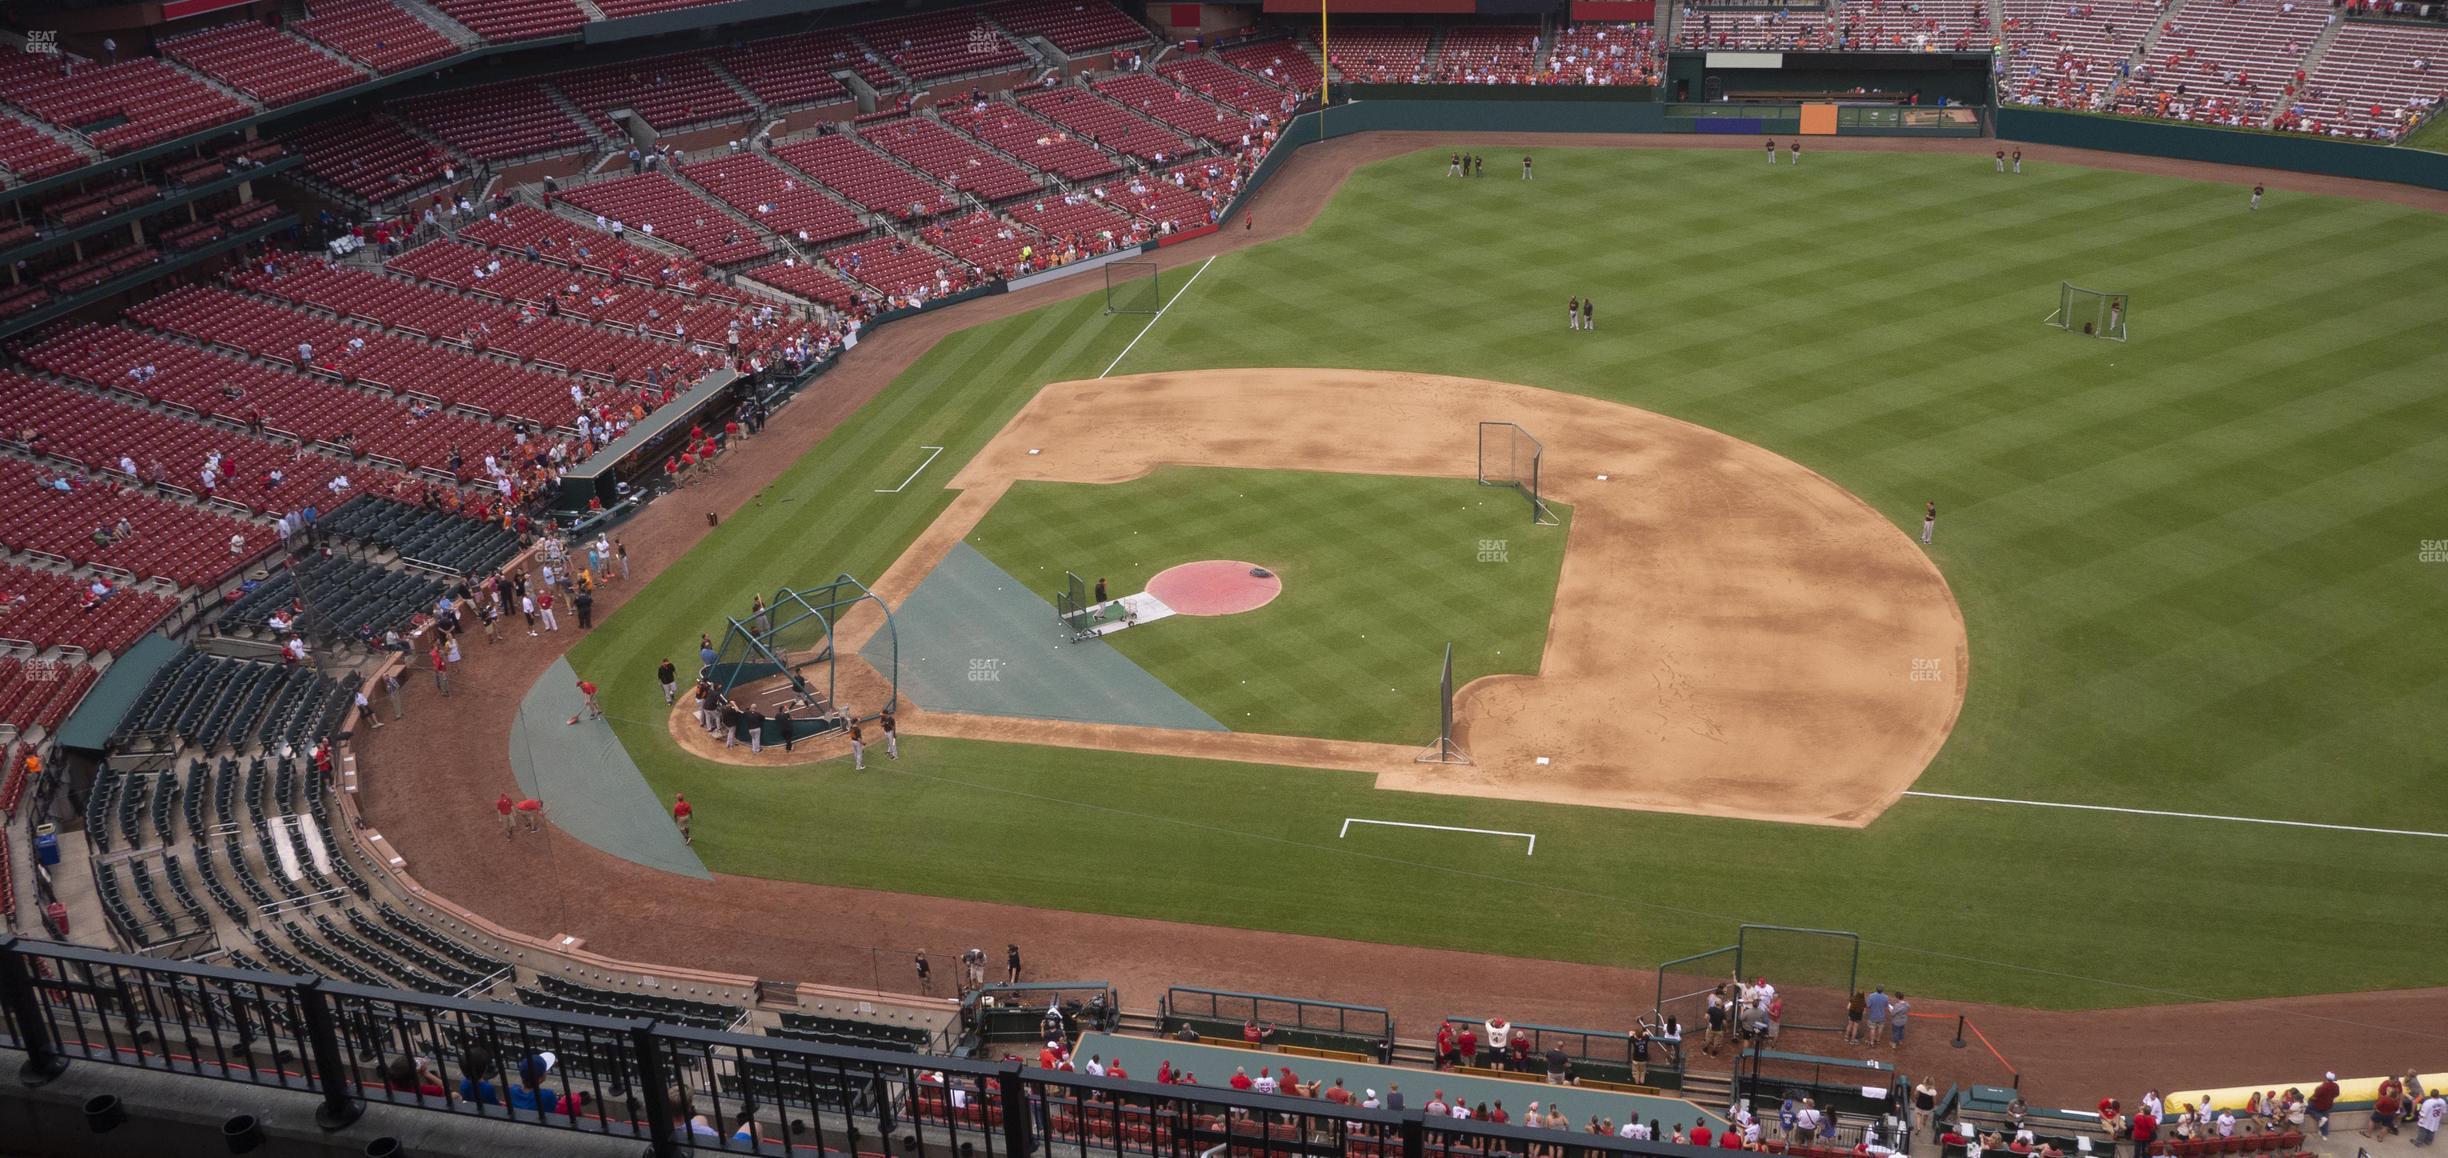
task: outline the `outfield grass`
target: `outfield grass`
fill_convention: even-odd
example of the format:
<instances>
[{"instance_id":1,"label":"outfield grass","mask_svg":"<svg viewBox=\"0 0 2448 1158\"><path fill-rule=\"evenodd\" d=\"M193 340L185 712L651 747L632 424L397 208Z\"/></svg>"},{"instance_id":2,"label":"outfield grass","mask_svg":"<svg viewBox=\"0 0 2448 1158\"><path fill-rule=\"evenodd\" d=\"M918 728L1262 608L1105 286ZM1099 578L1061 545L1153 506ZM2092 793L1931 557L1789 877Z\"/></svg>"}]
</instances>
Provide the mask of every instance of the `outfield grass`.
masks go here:
<instances>
[{"instance_id":1,"label":"outfield grass","mask_svg":"<svg viewBox=\"0 0 2448 1158\"><path fill-rule=\"evenodd\" d=\"M1475 375L1612 398L1730 432L1815 468L1914 529L1924 499L1943 509L1935 555L1965 611L1973 656L1965 712L1922 789L2448 832L2430 723L2448 683L2435 640L2448 606L2448 565L2417 562L2423 540L2448 539L2448 333L2424 289L2448 260L2448 222L2403 207L2278 194L2249 214L2240 188L2042 164L2002 177L1977 158L1825 152L1771 171L1748 151L1545 151L1536 182L1444 179L1441 150L1364 169L1303 237L1219 258L1117 372L1221 366L1357 366ZM704 818L697 847L714 870L1633 966L1727 943L1736 920L1861 930L1874 978L1930 994L2060 1007L2448 983L2448 928L2402 916L2438 872L2440 840L1908 799L1865 830L1831 830L1375 792L1358 776L917 740L894 778L741 778L678 757L645 672L752 592L845 570L876 575L948 500L940 490L874 495L909 472L921 443L949 446L942 472L976 451L1039 383L1098 374L1139 330L1091 296L954 335L578 648L578 663L606 680L623 736L658 791L687 790ZM1368 856L1332 832L1346 814L1540 833L1539 856L1459 873L1434 857ZM2086 340L2042 326L2062 279L2133 295L2130 344ZM1080 822L1083 807L1110 815L1093 865L1024 859L981 878L974 855ZM1552 314L1569 294L1596 295L1599 340L1565 334ZM801 839L818 814L832 839Z\"/></svg>"},{"instance_id":2,"label":"outfield grass","mask_svg":"<svg viewBox=\"0 0 2448 1158\"><path fill-rule=\"evenodd\" d=\"M1251 561L1277 571L1285 584L1280 596L1256 611L1225 617L1174 617L1106 637L1112 646L1232 730L1423 745L1438 734L1436 686L1445 643L1456 646L1456 687L1482 675L1536 671L1561 563L1565 527L1530 528L1518 492L1479 487L1474 481L1281 471L1173 468L1116 485L1017 483L967 538L970 545L1041 592L1068 570L1107 581L1114 596L1143 590L1153 574L1178 563L1220 558Z\"/></svg>"}]
</instances>

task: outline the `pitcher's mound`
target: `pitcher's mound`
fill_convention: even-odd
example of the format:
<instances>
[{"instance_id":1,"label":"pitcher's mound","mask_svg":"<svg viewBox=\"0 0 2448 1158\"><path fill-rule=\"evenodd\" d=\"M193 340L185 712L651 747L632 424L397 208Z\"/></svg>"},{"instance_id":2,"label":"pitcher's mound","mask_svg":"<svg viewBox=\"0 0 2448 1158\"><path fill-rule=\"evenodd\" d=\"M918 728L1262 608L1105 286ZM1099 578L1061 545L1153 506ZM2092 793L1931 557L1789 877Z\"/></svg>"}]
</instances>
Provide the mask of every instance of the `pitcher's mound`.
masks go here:
<instances>
[{"instance_id":1,"label":"pitcher's mound","mask_svg":"<svg viewBox=\"0 0 2448 1158\"><path fill-rule=\"evenodd\" d=\"M1249 562L1225 560L1208 560L1173 566L1152 577L1147 586L1148 593L1181 615L1218 616L1250 611L1269 603L1281 593L1282 583L1278 576Z\"/></svg>"}]
</instances>

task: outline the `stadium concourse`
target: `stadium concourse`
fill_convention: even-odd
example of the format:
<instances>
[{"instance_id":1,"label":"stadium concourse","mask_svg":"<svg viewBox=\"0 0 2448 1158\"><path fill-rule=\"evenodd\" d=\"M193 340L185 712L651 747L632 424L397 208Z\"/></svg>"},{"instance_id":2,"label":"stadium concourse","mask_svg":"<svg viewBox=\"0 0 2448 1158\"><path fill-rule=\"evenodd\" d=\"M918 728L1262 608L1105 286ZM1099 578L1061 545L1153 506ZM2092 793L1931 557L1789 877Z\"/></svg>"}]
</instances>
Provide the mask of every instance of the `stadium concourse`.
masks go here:
<instances>
[{"instance_id":1,"label":"stadium concourse","mask_svg":"<svg viewBox=\"0 0 2448 1158\"><path fill-rule=\"evenodd\" d=\"M953 331L1091 289L1088 277L959 299L1158 240L1168 269L1301 232L1354 167L1447 141L1386 132L1313 145L1282 166L1234 229L1209 232L1328 69L1338 82L1641 86L1661 83L1665 46L2006 47L2005 101L2393 140L2435 108L2442 29L2364 5L2325 12L2193 1L2106 15L2090 6L1838 3L1767 13L1707 4L1648 22L1351 26L1327 60L1304 23L1254 26L1215 52L1166 51L1172 36L1110 5L1021 0L908 15L859 14L676 54L616 54L480 85L449 71L482 52L568 52L586 25L693 8L687 0L333 0L292 21L219 20L142 44L26 28L0 70L0 190L16 207L0 386L0 548L0 721L10 732L0 796L0 915L88 944L556 1009L745 1027L757 994L738 977L803 977L851 1013L822 1032L896 1049L936 1040L953 1022L943 1001L842 993L882 987L875 945L968 945L985 930L1030 946L1034 973L1108 977L1136 996L1179 982L1387 1005L1414 1027L1498 1001L1518 1020L1617 1028L1650 977L1629 971L756 880L662 875L569 841L508 797L513 708L575 632L528 632L518 591L489 630L458 596L489 576L548 564L591 580L558 609L566 626L611 613L929 349ZM2223 1061L2226 1027L2279 1025L2272 1066L2364 1072L2448 1033L2447 992L2399 993L2067 1013L1949 1004L1895 1057L1909 1070L1969 1085L2019 1072L2031 1094L2077 1105ZM829 362L823 385L770 415L746 400L632 479L640 490L687 489L605 531L601 556L552 535L562 473L724 373L785 378ZM2433 191L2026 146L2031 157L2448 208ZM1748 139L1489 135L1483 146L1752 147ZM1832 138L1813 148L1985 154L1991 143ZM1966 1013L2001 1049L1955 1052L1945 1022Z\"/></svg>"}]
</instances>

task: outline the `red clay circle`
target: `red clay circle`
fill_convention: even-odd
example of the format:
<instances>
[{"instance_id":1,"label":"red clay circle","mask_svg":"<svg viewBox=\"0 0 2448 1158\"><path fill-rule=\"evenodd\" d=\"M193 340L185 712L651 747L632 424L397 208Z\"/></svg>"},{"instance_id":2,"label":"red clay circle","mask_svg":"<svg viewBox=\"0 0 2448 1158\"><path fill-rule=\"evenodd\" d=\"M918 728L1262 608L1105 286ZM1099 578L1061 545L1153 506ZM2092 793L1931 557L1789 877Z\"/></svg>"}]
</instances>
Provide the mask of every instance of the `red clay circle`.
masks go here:
<instances>
[{"instance_id":1,"label":"red clay circle","mask_svg":"<svg viewBox=\"0 0 2448 1158\"><path fill-rule=\"evenodd\" d=\"M1262 578L1251 574L1258 565L1243 561L1207 560L1172 566L1149 580L1147 592L1181 615L1218 616L1250 611L1269 603L1282 592L1281 578L1271 573Z\"/></svg>"}]
</instances>

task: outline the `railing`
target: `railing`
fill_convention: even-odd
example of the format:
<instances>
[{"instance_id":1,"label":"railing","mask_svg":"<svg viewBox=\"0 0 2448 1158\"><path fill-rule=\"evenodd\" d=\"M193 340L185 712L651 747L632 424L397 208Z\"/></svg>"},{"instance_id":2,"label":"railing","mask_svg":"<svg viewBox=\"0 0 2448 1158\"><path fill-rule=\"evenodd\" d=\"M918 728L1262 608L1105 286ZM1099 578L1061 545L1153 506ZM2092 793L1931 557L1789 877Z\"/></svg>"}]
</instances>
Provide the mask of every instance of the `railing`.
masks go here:
<instances>
[{"instance_id":1,"label":"railing","mask_svg":"<svg viewBox=\"0 0 2448 1158\"><path fill-rule=\"evenodd\" d=\"M21 1079L39 1085L80 1064L119 1065L321 1095L318 1123L335 1130L354 1121L370 1101L648 1142L653 1154L677 1157L683 1150L758 1153L809 1146L828 1153L911 1153L1062 1158L1189 1158L1226 1147L1238 1158L1503 1158L1541 1145L1556 1158L1671 1157L1666 1145L1480 1123L1204 1087L1159 1086L985 1062L842 1047L414 994L329 980L142 959L71 945L14 938L0 944L0 998L9 1042L27 1055Z\"/></svg>"},{"instance_id":2,"label":"railing","mask_svg":"<svg viewBox=\"0 0 2448 1158\"><path fill-rule=\"evenodd\" d=\"M1669 1089L1680 1088L1681 1069L1676 1056L1676 1044L1653 1036L1647 1057L1636 1072L1631 1037L1623 1032L1513 1023L1508 1024L1511 1035L1529 1035L1529 1065L1538 1072L1545 1072L1544 1054L1551 1047L1563 1049L1577 1077ZM1486 1019L1464 1015L1448 1015L1444 1020L1458 1034L1465 1028L1483 1033ZM1480 1065L1501 1068L1507 1064L1503 1052L1481 1044Z\"/></svg>"},{"instance_id":3,"label":"railing","mask_svg":"<svg viewBox=\"0 0 2448 1158\"><path fill-rule=\"evenodd\" d=\"M1394 1040L1394 1021L1390 1012L1381 1008L1271 995L1241 993L1179 986L1168 988L1162 1009L1167 1031L1176 1020L1197 1023L1213 1030L1220 1025L1235 1030L1254 1021L1287 1044L1374 1054L1379 1061L1389 1060Z\"/></svg>"}]
</instances>

